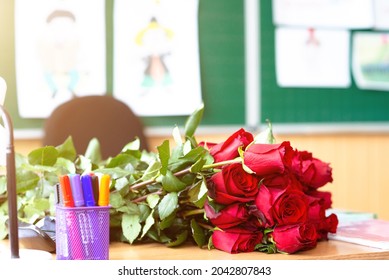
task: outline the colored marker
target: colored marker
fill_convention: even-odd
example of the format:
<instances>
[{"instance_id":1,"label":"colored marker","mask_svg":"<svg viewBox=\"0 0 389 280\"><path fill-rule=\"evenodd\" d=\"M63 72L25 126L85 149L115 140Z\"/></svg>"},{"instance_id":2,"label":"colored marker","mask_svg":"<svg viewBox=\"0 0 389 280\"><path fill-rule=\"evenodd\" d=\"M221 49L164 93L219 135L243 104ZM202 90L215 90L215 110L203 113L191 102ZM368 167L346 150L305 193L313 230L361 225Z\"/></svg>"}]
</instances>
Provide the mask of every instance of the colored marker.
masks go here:
<instances>
[{"instance_id":1,"label":"colored marker","mask_svg":"<svg viewBox=\"0 0 389 280\"><path fill-rule=\"evenodd\" d=\"M88 207L92 206L96 206L96 201L94 195L93 187L92 183L92 179L90 175L86 174L86 175L81 176L81 183L84 197L85 205Z\"/></svg>"},{"instance_id":2,"label":"colored marker","mask_svg":"<svg viewBox=\"0 0 389 280\"><path fill-rule=\"evenodd\" d=\"M63 200L63 205L67 207L73 207L75 206L72 194L72 191L69 178L68 175L61 175L59 179L60 183L62 196Z\"/></svg>"},{"instance_id":3,"label":"colored marker","mask_svg":"<svg viewBox=\"0 0 389 280\"><path fill-rule=\"evenodd\" d=\"M98 205L101 206L108 206L109 202L109 197L110 189L109 191L110 179L110 175L106 174L104 174L101 178L101 180L99 190L99 196Z\"/></svg>"},{"instance_id":4,"label":"colored marker","mask_svg":"<svg viewBox=\"0 0 389 280\"><path fill-rule=\"evenodd\" d=\"M85 205L83 193L80 176L79 174L74 174L70 175L70 183L72 191L73 196L74 204L76 207L80 207Z\"/></svg>"},{"instance_id":5,"label":"colored marker","mask_svg":"<svg viewBox=\"0 0 389 280\"><path fill-rule=\"evenodd\" d=\"M94 195L95 202L97 203L99 198L99 180L98 176L97 176L93 174L91 175L93 191Z\"/></svg>"},{"instance_id":6,"label":"colored marker","mask_svg":"<svg viewBox=\"0 0 389 280\"><path fill-rule=\"evenodd\" d=\"M61 205L62 203L62 199L61 188L59 183L58 182L55 186L54 190L55 194L54 200L55 198L55 204Z\"/></svg>"}]
</instances>

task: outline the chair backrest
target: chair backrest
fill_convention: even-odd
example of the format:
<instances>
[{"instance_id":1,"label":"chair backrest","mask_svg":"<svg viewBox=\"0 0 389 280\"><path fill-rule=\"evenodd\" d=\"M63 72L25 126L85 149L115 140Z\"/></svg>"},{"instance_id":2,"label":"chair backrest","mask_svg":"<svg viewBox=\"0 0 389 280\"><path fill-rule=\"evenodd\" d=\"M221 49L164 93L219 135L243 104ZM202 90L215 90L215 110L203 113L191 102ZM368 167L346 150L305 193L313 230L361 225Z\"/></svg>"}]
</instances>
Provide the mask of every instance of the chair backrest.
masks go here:
<instances>
[{"instance_id":1,"label":"chair backrest","mask_svg":"<svg viewBox=\"0 0 389 280\"><path fill-rule=\"evenodd\" d=\"M127 105L111 96L106 95L102 96L96 95L77 97L58 106L46 120L44 126L44 135L42 140L43 146L50 145L56 146L62 144L71 135L76 149L79 154L84 154L89 143L92 138L96 138L100 141L102 156L104 159L118 154L126 144L134 140L138 137L141 144L141 149L148 150L147 139L144 134L144 128L143 124L139 118Z\"/></svg>"}]
</instances>

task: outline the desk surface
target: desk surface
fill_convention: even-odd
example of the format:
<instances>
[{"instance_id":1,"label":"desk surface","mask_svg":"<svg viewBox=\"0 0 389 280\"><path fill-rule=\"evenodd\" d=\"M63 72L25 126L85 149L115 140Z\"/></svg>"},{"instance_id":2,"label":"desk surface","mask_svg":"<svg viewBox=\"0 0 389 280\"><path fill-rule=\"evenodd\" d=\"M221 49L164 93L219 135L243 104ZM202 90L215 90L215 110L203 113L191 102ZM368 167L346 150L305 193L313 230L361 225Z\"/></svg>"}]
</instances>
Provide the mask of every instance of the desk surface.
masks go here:
<instances>
[{"instance_id":1,"label":"desk surface","mask_svg":"<svg viewBox=\"0 0 389 280\"><path fill-rule=\"evenodd\" d=\"M142 244L112 243L110 246L110 259L113 260L306 260L319 259L323 260L328 259L355 259L366 260L370 259L374 260L389 260L389 251L382 250L364 246L343 242L330 240L319 242L316 248L306 251L290 255L280 254L269 254L257 252L234 254L229 254L215 249L211 250L199 248L188 244L177 248L169 248L159 243ZM8 240L0 240L0 252L9 249ZM55 259L55 254L52 258Z\"/></svg>"},{"instance_id":2,"label":"desk surface","mask_svg":"<svg viewBox=\"0 0 389 280\"><path fill-rule=\"evenodd\" d=\"M201 249L195 246L187 245L175 248L168 248L164 245L152 243L152 244L131 245L122 243L113 243L110 247L110 259L116 260L125 259L131 259L154 260L162 259L171 260L228 260L280 260L319 259L359 259L363 260L372 259L389 259L389 251L337 241L323 241L318 243L317 247L311 250L290 255L280 254L269 254L257 252L234 254L229 254L215 249L211 250L205 249Z\"/></svg>"}]
</instances>

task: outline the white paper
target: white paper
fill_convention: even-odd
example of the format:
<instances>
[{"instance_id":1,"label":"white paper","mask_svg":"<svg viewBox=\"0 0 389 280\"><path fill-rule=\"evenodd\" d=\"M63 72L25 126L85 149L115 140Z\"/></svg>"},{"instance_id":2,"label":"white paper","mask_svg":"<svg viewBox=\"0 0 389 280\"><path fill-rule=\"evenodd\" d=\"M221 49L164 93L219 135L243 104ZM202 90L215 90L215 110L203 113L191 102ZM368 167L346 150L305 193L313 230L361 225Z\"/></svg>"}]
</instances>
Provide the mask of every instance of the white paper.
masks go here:
<instances>
[{"instance_id":1,"label":"white paper","mask_svg":"<svg viewBox=\"0 0 389 280\"><path fill-rule=\"evenodd\" d=\"M284 27L276 29L276 38L275 42L276 54L276 75L279 86L284 87L332 87L341 88L348 87L350 83L349 54L349 31L345 30L316 30L297 28L288 28Z\"/></svg>"},{"instance_id":2,"label":"white paper","mask_svg":"<svg viewBox=\"0 0 389 280\"><path fill-rule=\"evenodd\" d=\"M54 108L60 104L76 96L95 94L100 95L106 92L106 79L105 0L70 0L66 1L54 0L15 0L15 50L17 91L19 112L22 117L31 118L43 118L49 116Z\"/></svg>"},{"instance_id":3,"label":"white paper","mask_svg":"<svg viewBox=\"0 0 389 280\"><path fill-rule=\"evenodd\" d=\"M273 20L276 25L285 25L307 27L338 27L350 29L363 28L368 28L372 27L374 23L373 4L372 0L273 0Z\"/></svg>"},{"instance_id":4,"label":"white paper","mask_svg":"<svg viewBox=\"0 0 389 280\"><path fill-rule=\"evenodd\" d=\"M198 43L198 0L165 0L157 1L115 0L114 14L114 96L129 105L137 115L143 116L176 115L188 115L201 105L201 90Z\"/></svg>"},{"instance_id":5,"label":"white paper","mask_svg":"<svg viewBox=\"0 0 389 280\"><path fill-rule=\"evenodd\" d=\"M352 70L356 84L359 88L366 89L382 90L386 91L389 90L389 33L375 32L355 32L353 36L353 53Z\"/></svg>"},{"instance_id":6,"label":"white paper","mask_svg":"<svg viewBox=\"0 0 389 280\"><path fill-rule=\"evenodd\" d=\"M374 8L375 22L375 26L374 24L375 29L385 30L389 30L389 1L387 0L374 0Z\"/></svg>"}]
</instances>

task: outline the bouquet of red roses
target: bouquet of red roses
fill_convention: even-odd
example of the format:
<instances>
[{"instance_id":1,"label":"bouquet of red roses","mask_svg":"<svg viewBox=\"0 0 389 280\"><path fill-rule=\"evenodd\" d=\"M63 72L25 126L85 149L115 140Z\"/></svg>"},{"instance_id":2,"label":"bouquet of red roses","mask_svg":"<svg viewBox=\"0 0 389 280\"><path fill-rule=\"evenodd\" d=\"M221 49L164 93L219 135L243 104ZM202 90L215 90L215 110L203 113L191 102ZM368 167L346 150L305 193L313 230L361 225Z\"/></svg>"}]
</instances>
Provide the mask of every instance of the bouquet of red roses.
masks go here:
<instances>
[{"instance_id":1,"label":"bouquet of red roses","mask_svg":"<svg viewBox=\"0 0 389 280\"><path fill-rule=\"evenodd\" d=\"M208 179L209 196L205 206L206 215L217 228L212 233L212 243L217 249L232 253L258 251L292 253L303 250L314 248L319 240L327 239L327 232L335 233L338 221L335 213L326 218L325 210L331 207L331 193L317 190L332 180L332 170L329 165L314 157L310 152L293 149L288 141L277 144L265 144L256 142L252 134L241 128L224 142L216 144L206 144L216 162L227 162L234 159L239 158L238 162L231 163L224 166Z\"/></svg>"},{"instance_id":2,"label":"bouquet of red roses","mask_svg":"<svg viewBox=\"0 0 389 280\"><path fill-rule=\"evenodd\" d=\"M170 247L192 242L201 248L215 248L231 253L258 251L273 253L280 252L291 253L315 247L319 240L326 240L328 232L335 233L337 226L337 217L333 214L327 217L326 210L331 207L331 193L317 190L332 180L332 169L328 164L314 157L311 153L293 148L288 141L276 144L270 127L255 136L241 128L221 143L196 142L194 133L202 118L204 106L190 116L185 124L183 137L177 127L173 130L173 139L176 144L171 150L169 139L157 147L157 152L141 151L138 138L127 144L118 155L102 160L98 139L92 139L84 155L77 154L70 136L63 144L56 147L48 146L31 151L26 158L18 157L17 172L17 184L19 200L19 218L32 224L46 215L54 215L53 198L54 186L58 181L59 175L71 173L86 174L109 174L111 178L110 193L110 240L125 242L158 242ZM0 239L6 236L4 223L0 223ZM0 213L0 221L7 221L6 213ZM5 179L0 177L0 189L4 189ZM0 207L6 200L1 200L3 194L0 190Z\"/></svg>"}]
</instances>

